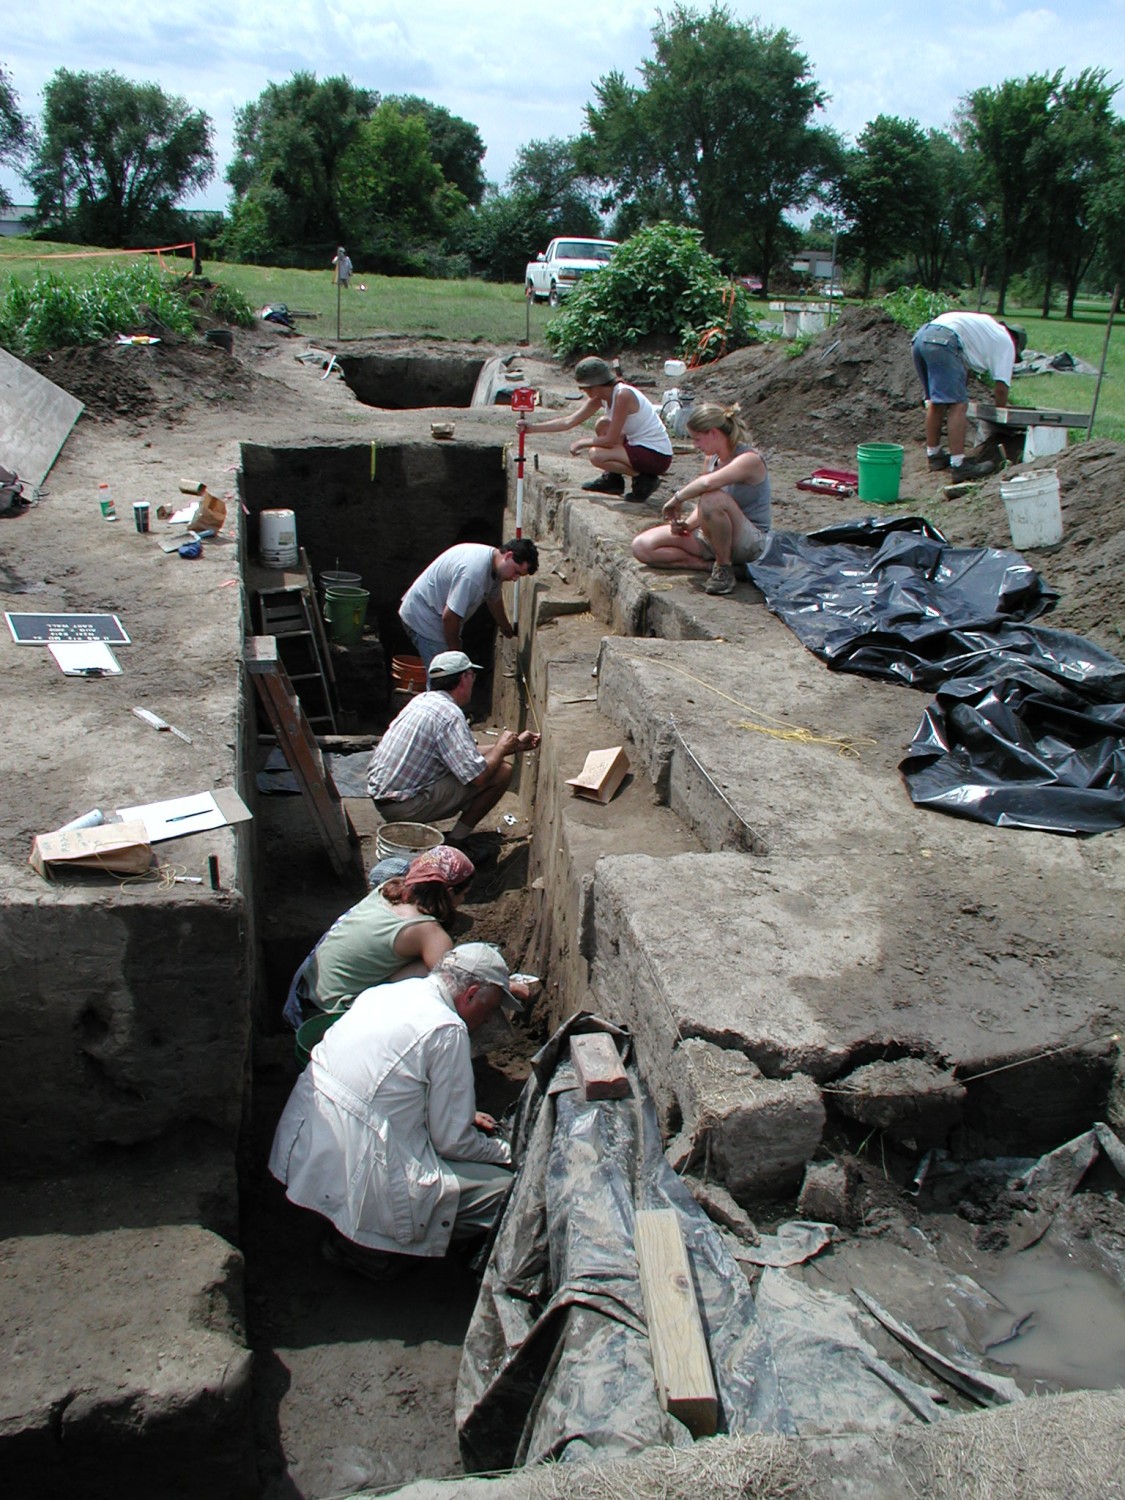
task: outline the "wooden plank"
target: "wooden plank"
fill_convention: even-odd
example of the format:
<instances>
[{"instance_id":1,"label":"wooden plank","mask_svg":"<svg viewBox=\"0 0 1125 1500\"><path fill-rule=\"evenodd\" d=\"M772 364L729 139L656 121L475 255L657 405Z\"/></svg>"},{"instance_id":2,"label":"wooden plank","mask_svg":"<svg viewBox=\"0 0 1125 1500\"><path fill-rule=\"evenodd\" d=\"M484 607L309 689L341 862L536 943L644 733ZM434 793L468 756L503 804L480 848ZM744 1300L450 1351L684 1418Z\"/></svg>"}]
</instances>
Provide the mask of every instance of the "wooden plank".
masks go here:
<instances>
[{"instance_id":1,"label":"wooden plank","mask_svg":"<svg viewBox=\"0 0 1125 1500\"><path fill-rule=\"evenodd\" d=\"M718 1400L690 1268L675 1210L637 1210L635 1217L635 1243L659 1399L663 1408L684 1423L694 1437L714 1435L718 1422Z\"/></svg>"},{"instance_id":2,"label":"wooden plank","mask_svg":"<svg viewBox=\"0 0 1125 1500\"><path fill-rule=\"evenodd\" d=\"M571 1060L586 1101L622 1098L631 1094L630 1085L621 1063L620 1056L613 1040L607 1033L602 1032L573 1036L570 1040Z\"/></svg>"},{"instance_id":3,"label":"wooden plank","mask_svg":"<svg viewBox=\"0 0 1125 1500\"><path fill-rule=\"evenodd\" d=\"M999 408L988 403L970 402L967 408L967 414L969 418L1012 427L1048 426L1063 427L1087 427L1090 419L1090 413L1078 413L1058 410L1011 407Z\"/></svg>"},{"instance_id":4,"label":"wooden plank","mask_svg":"<svg viewBox=\"0 0 1125 1500\"><path fill-rule=\"evenodd\" d=\"M345 877L352 869L353 837L337 790L328 772L307 718L278 655L277 638L273 636L256 636L246 640L243 659L282 748L289 766L295 776L337 873Z\"/></svg>"}]
</instances>

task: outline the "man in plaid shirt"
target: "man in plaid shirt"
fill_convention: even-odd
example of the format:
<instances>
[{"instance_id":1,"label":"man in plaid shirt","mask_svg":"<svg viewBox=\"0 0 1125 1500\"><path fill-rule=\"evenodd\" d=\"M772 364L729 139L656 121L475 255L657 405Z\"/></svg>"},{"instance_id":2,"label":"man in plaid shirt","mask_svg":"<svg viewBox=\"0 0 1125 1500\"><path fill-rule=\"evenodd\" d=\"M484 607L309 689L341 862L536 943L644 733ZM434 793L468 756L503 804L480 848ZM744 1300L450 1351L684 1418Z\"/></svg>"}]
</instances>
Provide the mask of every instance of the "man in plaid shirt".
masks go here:
<instances>
[{"instance_id":1,"label":"man in plaid shirt","mask_svg":"<svg viewBox=\"0 0 1125 1500\"><path fill-rule=\"evenodd\" d=\"M428 675L429 690L414 697L392 722L373 753L366 785L379 813L386 822L411 821L432 822L458 814L458 821L446 836L446 842L454 845L467 841L476 825L500 800L512 779L512 756L537 748L541 736L531 731L502 730L491 747L482 753L472 736L465 715L472 693L475 673L480 670L463 651L446 651L433 656Z\"/></svg>"}]
</instances>

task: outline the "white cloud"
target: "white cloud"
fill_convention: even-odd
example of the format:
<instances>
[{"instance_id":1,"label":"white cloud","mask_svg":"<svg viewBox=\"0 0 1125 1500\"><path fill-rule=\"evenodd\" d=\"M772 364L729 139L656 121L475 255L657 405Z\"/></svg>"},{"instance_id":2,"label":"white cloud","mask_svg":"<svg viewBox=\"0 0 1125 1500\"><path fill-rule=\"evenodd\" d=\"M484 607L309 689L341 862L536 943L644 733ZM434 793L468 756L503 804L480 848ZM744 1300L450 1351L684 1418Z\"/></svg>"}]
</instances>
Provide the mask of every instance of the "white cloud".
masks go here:
<instances>
[{"instance_id":1,"label":"white cloud","mask_svg":"<svg viewBox=\"0 0 1125 1500\"><path fill-rule=\"evenodd\" d=\"M220 171L198 202L225 208L228 196L222 174L233 152L233 111L298 70L345 77L384 94L416 93L476 124L488 149L484 169L491 180L503 182L521 144L580 132L596 80L615 69L635 83L661 6L630 0L598 9L580 6L525 10L507 0L457 5L437 0L413 13L385 3L347 5L338 0L294 0L281 7L258 0L201 3L180 14L133 0L119 0L111 10L72 0L54 0L45 8L9 7L0 53L27 114L39 115L42 88L59 66L75 71L114 70L137 81L153 81L212 116ZM735 18L788 29L829 99L821 119L852 139L880 112L916 119L925 127L948 127L960 97L977 87L1062 67L1070 77L1086 67L1105 67L1114 81L1125 79L1125 0L1059 0L1048 6L996 0L977 8L919 7L916 0L772 0L731 0ZM27 192L8 172L0 178L18 200Z\"/></svg>"}]
</instances>

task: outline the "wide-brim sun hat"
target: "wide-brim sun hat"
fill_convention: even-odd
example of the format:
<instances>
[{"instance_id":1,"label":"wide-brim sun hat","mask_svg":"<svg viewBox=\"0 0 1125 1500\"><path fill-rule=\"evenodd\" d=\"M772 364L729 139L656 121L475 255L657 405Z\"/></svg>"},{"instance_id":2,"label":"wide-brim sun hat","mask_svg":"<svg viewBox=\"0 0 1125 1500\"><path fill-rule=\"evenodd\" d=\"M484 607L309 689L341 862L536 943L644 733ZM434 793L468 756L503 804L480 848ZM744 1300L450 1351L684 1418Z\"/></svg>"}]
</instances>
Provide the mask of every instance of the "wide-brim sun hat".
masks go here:
<instances>
[{"instance_id":1,"label":"wide-brim sun hat","mask_svg":"<svg viewBox=\"0 0 1125 1500\"><path fill-rule=\"evenodd\" d=\"M575 368L575 380L580 388L586 388L613 384L617 381L613 369L606 360L596 356L588 356L579 361Z\"/></svg>"}]
</instances>

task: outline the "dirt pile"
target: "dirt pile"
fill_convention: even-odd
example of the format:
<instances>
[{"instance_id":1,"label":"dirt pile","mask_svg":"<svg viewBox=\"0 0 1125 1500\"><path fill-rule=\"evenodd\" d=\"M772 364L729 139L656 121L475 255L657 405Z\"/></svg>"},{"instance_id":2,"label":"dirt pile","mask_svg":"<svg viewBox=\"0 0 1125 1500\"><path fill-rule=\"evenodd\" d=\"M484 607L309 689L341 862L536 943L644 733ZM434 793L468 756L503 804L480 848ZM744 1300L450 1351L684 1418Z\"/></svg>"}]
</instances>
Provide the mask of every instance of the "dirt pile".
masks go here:
<instances>
[{"instance_id":1,"label":"dirt pile","mask_svg":"<svg viewBox=\"0 0 1125 1500\"><path fill-rule=\"evenodd\" d=\"M179 424L207 409L253 410L256 403L270 400L254 370L210 344L183 341L173 336L155 345L138 345L113 343L60 349L27 357L25 363L85 404L86 415L100 422L129 421L140 423L158 417L163 424Z\"/></svg>"},{"instance_id":2,"label":"dirt pile","mask_svg":"<svg viewBox=\"0 0 1125 1500\"><path fill-rule=\"evenodd\" d=\"M912 363L909 334L878 308L850 307L843 310L838 322L817 336L801 353L790 356L791 345L775 345L739 350L699 374L696 384L697 399L740 404L754 438L765 445L833 456L854 451L857 441L909 441L919 436L921 395Z\"/></svg>"}]
</instances>

